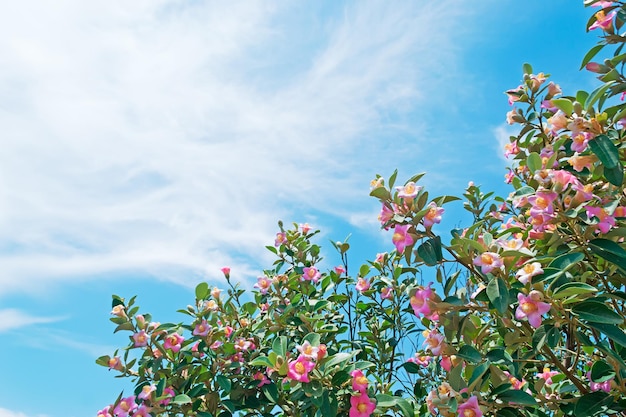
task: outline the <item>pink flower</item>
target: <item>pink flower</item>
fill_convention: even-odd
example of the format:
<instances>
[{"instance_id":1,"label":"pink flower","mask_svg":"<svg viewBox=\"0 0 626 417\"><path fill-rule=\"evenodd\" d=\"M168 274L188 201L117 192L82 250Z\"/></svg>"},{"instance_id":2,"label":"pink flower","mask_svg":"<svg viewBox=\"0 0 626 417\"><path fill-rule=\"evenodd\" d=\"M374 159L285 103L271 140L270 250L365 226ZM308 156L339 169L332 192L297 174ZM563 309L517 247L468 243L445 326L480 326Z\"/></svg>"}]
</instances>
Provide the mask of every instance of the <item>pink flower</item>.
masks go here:
<instances>
[{"instance_id":1,"label":"pink flower","mask_svg":"<svg viewBox=\"0 0 626 417\"><path fill-rule=\"evenodd\" d=\"M503 261L499 254L492 252L485 252L478 256L474 259L473 264L481 267L482 274L486 274L491 272L495 269L500 269L503 265Z\"/></svg>"},{"instance_id":2,"label":"pink flower","mask_svg":"<svg viewBox=\"0 0 626 417\"><path fill-rule=\"evenodd\" d=\"M305 357L312 359L316 359L318 354L319 348L312 345L311 345L309 341L305 341L302 345L296 345L296 349Z\"/></svg>"},{"instance_id":3,"label":"pink flower","mask_svg":"<svg viewBox=\"0 0 626 417\"><path fill-rule=\"evenodd\" d=\"M346 271L344 267L342 266L336 266L334 269L334 271L338 274L336 275L341 275L346 273Z\"/></svg>"},{"instance_id":4,"label":"pink flower","mask_svg":"<svg viewBox=\"0 0 626 417\"><path fill-rule=\"evenodd\" d=\"M326 357L327 353L327 346L324 344L320 344L318 347L318 351L317 355L316 360L319 361L325 357Z\"/></svg>"},{"instance_id":5,"label":"pink flower","mask_svg":"<svg viewBox=\"0 0 626 417\"><path fill-rule=\"evenodd\" d=\"M613 379L608 380L600 383L592 381L591 376L591 372L588 372L586 376L589 380L590 384L590 387L592 391L597 391L601 390L606 392L610 392L611 388L611 383Z\"/></svg>"},{"instance_id":6,"label":"pink flower","mask_svg":"<svg viewBox=\"0 0 626 417\"><path fill-rule=\"evenodd\" d=\"M230 267L222 267L221 270L225 277L228 278L229 278L231 269Z\"/></svg>"},{"instance_id":7,"label":"pink flower","mask_svg":"<svg viewBox=\"0 0 626 417\"><path fill-rule=\"evenodd\" d=\"M175 396L175 393L172 387L166 387L163 391L163 399L159 401L159 405L164 405L164 406L168 405Z\"/></svg>"},{"instance_id":8,"label":"pink flower","mask_svg":"<svg viewBox=\"0 0 626 417\"><path fill-rule=\"evenodd\" d=\"M389 207L385 204L383 203L380 214L379 214L378 218L379 222L380 220L381 226L385 226L394 216L394 211ZM386 229L389 227L385 227Z\"/></svg>"},{"instance_id":9,"label":"pink flower","mask_svg":"<svg viewBox=\"0 0 626 417\"><path fill-rule=\"evenodd\" d=\"M310 230L311 230L311 226L308 223L304 223L299 225L302 232L302 234L307 235Z\"/></svg>"},{"instance_id":10,"label":"pink flower","mask_svg":"<svg viewBox=\"0 0 626 417\"><path fill-rule=\"evenodd\" d=\"M149 338L148 334L143 330L142 330L138 332L132 335L132 336L134 343L134 347L143 347L147 346Z\"/></svg>"},{"instance_id":11,"label":"pink flower","mask_svg":"<svg viewBox=\"0 0 626 417\"><path fill-rule=\"evenodd\" d=\"M387 253L385 252L383 253L377 253L374 263L381 265L383 264L387 255Z\"/></svg>"},{"instance_id":12,"label":"pink flower","mask_svg":"<svg viewBox=\"0 0 626 417\"><path fill-rule=\"evenodd\" d=\"M97 412L97 417L113 417L111 413L111 406L109 405L102 409Z\"/></svg>"},{"instance_id":13,"label":"pink flower","mask_svg":"<svg viewBox=\"0 0 626 417\"><path fill-rule=\"evenodd\" d=\"M610 229L614 227L616 223L615 218L607 213L603 208L599 207L589 206L585 206L588 218L595 217L598 219L598 223L595 226L603 233L609 233Z\"/></svg>"},{"instance_id":14,"label":"pink flower","mask_svg":"<svg viewBox=\"0 0 626 417\"><path fill-rule=\"evenodd\" d=\"M141 404L138 408L133 414L133 417L151 417L151 416L150 412L149 414L150 408L144 404Z\"/></svg>"},{"instance_id":15,"label":"pink flower","mask_svg":"<svg viewBox=\"0 0 626 417\"><path fill-rule=\"evenodd\" d=\"M355 285L356 290L362 293L370 289L370 281L363 278L359 277L361 278L358 278L356 286Z\"/></svg>"},{"instance_id":16,"label":"pink flower","mask_svg":"<svg viewBox=\"0 0 626 417\"><path fill-rule=\"evenodd\" d=\"M425 228L430 228L433 224L437 223L437 224L441 222L441 216L445 210L441 207L439 207L433 202L429 203L429 204L427 213L423 217L422 221Z\"/></svg>"},{"instance_id":17,"label":"pink flower","mask_svg":"<svg viewBox=\"0 0 626 417\"><path fill-rule=\"evenodd\" d=\"M515 274L517 278L521 283L526 284L530 282L532 277L543 273L544 271L541 266L540 262L534 262L532 263L528 263L521 269Z\"/></svg>"},{"instance_id":18,"label":"pink flower","mask_svg":"<svg viewBox=\"0 0 626 417\"><path fill-rule=\"evenodd\" d=\"M252 287L259 289L261 294L267 294L268 290L270 289L272 284L272 280L267 277L263 276L261 276L257 278L258 282Z\"/></svg>"},{"instance_id":19,"label":"pink flower","mask_svg":"<svg viewBox=\"0 0 626 417\"><path fill-rule=\"evenodd\" d=\"M511 90L506 91L506 93L508 97L508 101L509 105L513 105L513 103L519 101L520 97L524 94L524 87L525 86L521 85L516 88Z\"/></svg>"},{"instance_id":20,"label":"pink flower","mask_svg":"<svg viewBox=\"0 0 626 417\"><path fill-rule=\"evenodd\" d=\"M592 135L587 132L582 132L571 138L572 142L571 149L576 152L584 152L586 149L588 145L588 141L592 138Z\"/></svg>"},{"instance_id":21,"label":"pink flower","mask_svg":"<svg viewBox=\"0 0 626 417\"><path fill-rule=\"evenodd\" d=\"M177 333L171 333L165 337L165 340L163 346L166 349L170 349L174 352L177 353L176 352L180 351L182 342L186 339L182 336Z\"/></svg>"},{"instance_id":22,"label":"pink flower","mask_svg":"<svg viewBox=\"0 0 626 417\"><path fill-rule=\"evenodd\" d=\"M315 363L305 356L301 355L294 361L290 361L288 365L288 370L287 377L293 380L301 382L310 382L308 375L309 372L314 369Z\"/></svg>"},{"instance_id":23,"label":"pink flower","mask_svg":"<svg viewBox=\"0 0 626 417\"><path fill-rule=\"evenodd\" d=\"M513 179L514 177L515 179L515 173L511 170L509 170L505 175L505 183L509 184L512 183Z\"/></svg>"},{"instance_id":24,"label":"pink flower","mask_svg":"<svg viewBox=\"0 0 626 417\"><path fill-rule=\"evenodd\" d=\"M349 411L349 417L370 417L376 407L376 406L366 394L361 393L358 395L353 395L350 400L351 404L351 407Z\"/></svg>"},{"instance_id":25,"label":"pink flower","mask_svg":"<svg viewBox=\"0 0 626 417\"><path fill-rule=\"evenodd\" d=\"M552 378L552 376L556 376L559 372L555 371L550 371L550 368L544 367L542 373L537 373L537 377L544 379L546 385L550 385L553 383Z\"/></svg>"},{"instance_id":26,"label":"pink flower","mask_svg":"<svg viewBox=\"0 0 626 417\"><path fill-rule=\"evenodd\" d=\"M393 287L389 286L390 287L386 287L381 290L381 296L380 294L381 299L392 299L393 297Z\"/></svg>"},{"instance_id":27,"label":"pink flower","mask_svg":"<svg viewBox=\"0 0 626 417\"><path fill-rule=\"evenodd\" d=\"M282 244L287 242L286 235L284 232L280 232L276 233L275 241L274 245L277 247L281 245Z\"/></svg>"},{"instance_id":28,"label":"pink flower","mask_svg":"<svg viewBox=\"0 0 626 417\"><path fill-rule=\"evenodd\" d=\"M321 273L314 267L305 267L304 266L303 271L302 279L306 281L312 281L316 284L318 282L321 276Z\"/></svg>"},{"instance_id":29,"label":"pink flower","mask_svg":"<svg viewBox=\"0 0 626 417\"><path fill-rule=\"evenodd\" d=\"M192 333L193 335L198 336L202 336L202 337L206 336L210 332L212 328L205 319L202 319L201 323L198 323L195 327Z\"/></svg>"},{"instance_id":30,"label":"pink flower","mask_svg":"<svg viewBox=\"0 0 626 417\"><path fill-rule=\"evenodd\" d=\"M441 367L447 371L450 372L453 366L456 366L464 362L463 361L463 360L455 355L443 355L440 362Z\"/></svg>"},{"instance_id":31,"label":"pink flower","mask_svg":"<svg viewBox=\"0 0 626 417\"><path fill-rule=\"evenodd\" d=\"M215 299L219 299L221 293L221 289L214 287L211 291L211 296Z\"/></svg>"},{"instance_id":32,"label":"pink flower","mask_svg":"<svg viewBox=\"0 0 626 417\"><path fill-rule=\"evenodd\" d=\"M126 317L125 308L123 305L119 304L115 306L114 306L111 312L111 314L116 316L119 317Z\"/></svg>"},{"instance_id":33,"label":"pink flower","mask_svg":"<svg viewBox=\"0 0 626 417\"><path fill-rule=\"evenodd\" d=\"M507 158L512 155L514 156L518 154L520 151L517 141L511 143L509 143L504 146L505 151L504 154L505 158Z\"/></svg>"},{"instance_id":34,"label":"pink flower","mask_svg":"<svg viewBox=\"0 0 626 417\"><path fill-rule=\"evenodd\" d=\"M115 356L117 357L110 358L108 361L108 365L109 369L114 369L119 371L123 371L124 367L119 356Z\"/></svg>"},{"instance_id":35,"label":"pink flower","mask_svg":"<svg viewBox=\"0 0 626 417\"><path fill-rule=\"evenodd\" d=\"M260 372L256 372L253 377L254 379L259 381L257 387L260 387L267 384L270 384L271 382L267 377L266 375Z\"/></svg>"},{"instance_id":36,"label":"pink flower","mask_svg":"<svg viewBox=\"0 0 626 417\"><path fill-rule=\"evenodd\" d=\"M482 417L483 414L479 406L478 401L476 396L471 396L467 401L459 405L457 410L459 417Z\"/></svg>"},{"instance_id":37,"label":"pink flower","mask_svg":"<svg viewBox=\"0 0 626 417\"><path fill-rule=\"evenodd\" d=\"M364 394L366 393L368 385L368 380L360 369L358 369L351 372L352 380L352 386L353 390L358 391Z\"/></svg>"},{"instance_id":38,"label":"pink flower","mask_svg":"<svg viewBox=\"0 0 626 417\"><path fill-rule=\"evenodd\" d=\"M507 377L512 386L513 389L517 390L521 390L523 387L528 382L524 379L521 380L521 381L507 371L503 371L503 372Z\"/></svg>"},{"instance_id":39,"label":"pink flower","mask_svg":"<svg viewBox=\"0 0 626 417\"><path fill-rule=\"evenodd\" d=\"M398 197L409 199L416 197L419 192L423 187L422 186L418 186L413 182L409 182L404 185L405 186L399 186L395 188L398 192Z\"/></svg>"},{"instance_id":40,"label":"pink flower","mask_svg":"<svg viewBox=\"0 0 626 417\"><path fill-rule=\"evenodd\" d=\"M144 385L141 391L138 396L138 398L142 400L146 400L150 398L152 394L156 389L156 386L153 384L147 384L149 385Z\"/></svg>"},{"instance_id":41,"label":"pink flower","mask_svg":"<svg viewBox=\"0 0 626 417\"><path fill-rule=\"evenodd\" d=\"M234 344L234 348L238 351L245 351L254 350L257 346L250 340L242 338L238 338L235 342Z\"/></svg>"},{"instance_id":42,"label":"pink flower","mask_svg":"<svg viewBox=\"0 0 626 417\"><path fill-rule=\"evenodd\" d=\"M406 362L411 362L421 366L423 367L427 367L433 357L426 355L419 355L419 353L415 353L414 357L409 358Z\"/></svg>"},{"instance_id":43,"label":"pink flower","mask_svg":"<svg viewBox=\"0 0 626 417\"><path fill-rule=\"evenodd\" d=\"M581 156L577 154L569 158L568 162L577 172L581 172L582 170L586 168L591 171L593 164L597 161L597 157L594 155L589 155Z\"/></svg>"},{"instance_id":44,"label":"pink flower","mask_svg":"<svg viewBox=\"0 0 626 417\"><path fill-rule=\"evenodd\" d=\"M599 28L605 31L609 31L612 27L613 23L613 19L616 14L615 10L609 13L608 15L604 13L604 10L599 10L595 15L596 20L589 28L589 30L593 30Z\"/></svg>"},{"instance_id":45,"label":"pink flower","mask_svg":"<svg viewBox=\"0 0 626 417\"><path fill-rule=\"evenodd\" d=\"M518 293L518 300L519 304L515 313L515 317L519 320L527 318L529 323L535 328L538 328L541 324L542 320L541 316L549 311L551 307L549 303L542 302L543 296L540 292L534 290L527 296L521 293Z\"/></svg>"},{"instance_id":46,"label":"pink flower","mask_svg":"<svg viewBox=\"0 0 626 417\"><path fill-rule=\"evenodd\" d=\"M132 396L121 399L117 406L114 409L114 413L119 417L126 417L133 413L138 407L135 401L136 396Z\"/></svg>"},{"instance_id":47,"label":"pink flower","mask_svg":"<svg viewBox=\"0 0 626 417\"><path fill-rule=\"evenodd\" d=\"M446 347L444 340L444 335L440 333L437 329L432 330L426 330L422 333L425 338L424 344L426 347L426 349L430 350L432 354L437 356L441 354L442 350Z\"/></svg>"},{"instance_id":48,"label":"pink flower","mask_svg":"<svg viewBox=\"0 0 626 417\"><path fill-rule=\"evenodd\" d=\"M415 242L413 238L408 232L410 225L395 225L394 232L392 237L392 241L396 248L398 253L401 254L403 253L406 247L411 245Z\"/></svg>"},{"instance_id":49,"label":"pink flower","mask_svg":"<svg viewBox=\"0 0 626 417\"><path fill-rule=\"evenodd\" d=\"M430 315L431 311L429 303L430 299L432 295L432 290L429 283L428 287L418 289L415 293L410 299L410 303L414 311L414 313L418 318L422 315L426 316Z\"/></svg>"},{"instance_id":50,"label":"pink flower","mask_svg":"<svg viewBox=\"0 0 626 417\"><path fill-rule=\"evenodd\" d=\"M558 195L556 192L552 191L543 190L539 190L533 195L528 197L527 201L532 205L530 212L531 216L534 216L538 214L553 214L554 212L553 202L557 199Z\"/></svg>"}]
</instances>

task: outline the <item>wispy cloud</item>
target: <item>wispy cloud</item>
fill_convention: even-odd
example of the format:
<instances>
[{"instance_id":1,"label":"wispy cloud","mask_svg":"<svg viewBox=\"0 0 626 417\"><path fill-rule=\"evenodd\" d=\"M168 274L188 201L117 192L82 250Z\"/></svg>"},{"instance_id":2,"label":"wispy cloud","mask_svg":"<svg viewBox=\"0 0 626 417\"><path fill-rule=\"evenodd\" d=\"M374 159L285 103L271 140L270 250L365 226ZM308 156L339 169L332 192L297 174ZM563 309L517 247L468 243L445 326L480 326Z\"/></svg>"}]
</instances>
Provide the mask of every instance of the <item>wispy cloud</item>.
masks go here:
<instances>
[{"instance_id":1,"label":"wispy cloud","mask_svg":"<svg viewBox=\"0 0 626 417\"><path fill-rule=\"evenodd\" d=\"M55 322L65 319L62 317L43 317L33 316L17 309L0 309L0 333L30 325Z\"/></svg>"},{"instance_id":2,"label":"wispy cloud","mask_svg":"<svg viewBox=\"0 0 626 417\"><path fill-rule=\"evenodd\" d=\"M0 160L0 295L123 271L142 272L189 285L200 277L218 277L222 265L237 263L245 275L256 269L252 259L263 260L263 246L271 241L277 219L291 220L296 213L327 212L349 220L366 200L368 176L410 159L401 149L411 143L414 158L419 151L419 134L432 132L426 122L405 121L414 110L432 105L433 92L453 74L456 31L451 30L465 12L458 5L405 3L391 6L384 2L354 2L330 11L312 6L269 5L265 2L188 2L162 1L39 4L35 20L27 3L13 2L0 17L0 124L4 127ZM309 15L312 22L297 28L289 21Z\"/></svg>"}]
</instances>

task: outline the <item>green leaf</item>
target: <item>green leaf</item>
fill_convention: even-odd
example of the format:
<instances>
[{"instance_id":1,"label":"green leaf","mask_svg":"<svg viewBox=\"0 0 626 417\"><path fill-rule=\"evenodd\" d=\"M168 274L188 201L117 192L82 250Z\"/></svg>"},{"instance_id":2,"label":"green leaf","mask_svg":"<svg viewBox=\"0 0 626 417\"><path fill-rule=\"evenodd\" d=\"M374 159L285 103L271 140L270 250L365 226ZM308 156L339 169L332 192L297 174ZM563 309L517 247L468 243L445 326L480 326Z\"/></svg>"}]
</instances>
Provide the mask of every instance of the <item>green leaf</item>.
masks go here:
<instances>
[{"instance_id":1,"label":"green leaf","mask_svg":"<svg viewBox=\"0 0 626 417\"><path fill-rule=\"evenodd\" d=\"M591 369L591 379L593 382L600 383L607 381L615 377L616 373L614 369L609 364L602 360L594 362Z\"/></svg>"},{"instance_id":2,"label":"green leaf","mask_svg":"<svg viewBox=\"0 0 626 417\"><path fill-rule=\"evenodd\" d=\"M253 366L260 366L273 368L276 365L267 357L263 356L259 356L254 359L248 363L248 365Z\"/></svg>"},{"instance_id":3,"label":"green leaf","mask_svg":"<svg viewBox=\"0 0 626 417\"><path fill-rule=\"evenodd\" d=\"M434 237L436 238L431 238L423 242L417 249L418 254L422 259L426 265L431 266L437 265L443 258L441 240L439 236Z\"/></svg>"},{"instance_id":4,"label":"green leaf","mask_svg":"<svg viewBox=\"0 0 626 417\"><path fill-rule=\"evenodd\" d=\"M579 90L576 94L576 101L578 101L583 107L589 95L589 94L587 91Z\"/></svg>"},{"instance_id":5,"label":"green leaf","mask_svg":"<svg viewBox=\"0 0 626 417\"><path fill-rule=\"evenodd\" d=\"M528 155L526 163L528 168L533 174L537 171L542 169L542 162L541 158L539 154L535 152L533 152Z\"/></svg>"},{"instance_id":6,"label":"green leaf","mask_svg":"<svg viewBox=\"0 0 626 417\"><path fill-rule=\"evenodd\" d=\"M184 404L188 404L192 402L191 398L188 395L184 394L178 394L172 401L172 403L180 405Z\"/></svg>"},{"instance_id":7,"label":"green leaf","mask_svg":"<svg viewBox=\"0 0 626 417\"><path fill-rule=\"evenodd\" d=\"M622 316L611 309L605 304L598 301L588 300L579 303L573 306L572 312L578 315L582 319L589 322L609 324L622 324L624 320Z\"/></svg>"},{"instance_id":8,"label":"green leaf","mask_svg":"<svg viewBox=\"0 0 626 417\"><path fill-rule=\"evenodd\" d=\"M376 397L376 403L377 407L387 408L395 406L397 403L397 398L393 396L385 394L378 394Z\"/></svg>"},{"instance_id":9,"label":"green leaf","mask_svg":"<svg viewBox=\"0 0 626 417\"><path fill-rule=\"evenodd\" d=\"M605 408L609 406L613 401L613 397L607 393L602 391L597 391L585 395L579 399L575 406L574 413L575 417L592 417L604 412Z\"/></svg>"},{"instance_id":10,"label":"green leaf","mask_svg":"<svg viewBox=\"0 0 626 417\"><path fill-rule=\"evenodd\" d=\"M553 98L551 101L553 105L562 111L568 116L570 116L573 112L573 104L569 99L561 98Z\"/></svg>"},{"instance_id":11,"label":"green leaf","mask_svg":"<svg viewBox=\"0 0 626 417\"><path fill-rule=\"evenodd\" d=\"M393 189L397 176L398 172L397 169L390 175L388 183L389 189ZM409 180L408 182L410 182Z\"/></svg>"},{"instance_id":12,"label":"green leaf","mask_svg":"<svg viewBox=\"0 0 626 417\"><path fill-rule=\"evenodd\" d=\"M593 322L588 322L589 326L599 331L604 334L612 340L617 343L626 348L626 335L622 329L614 325L610 324L599 323Z\"/></svg>"},{"instance_id":13,"label":"green leaf","mask_svg":"<svg viewBox=\"0 0 626 417\"><path fill-rule=\"evenodd\" d=\"M216 375L216 380L219 386L223 389L225 394L227 395L230 393L232 386L230 379L223 375Z\"/></svg>"},{"instance_id":14,"label":"green leaf","mask_svg":"<svg viewBox=\"0 0 626 417\"><path fill-rule=\"evenodd\" d=\"M577 282L569 282L557 288L551 298L554 299L560 299L576 295L593 293L598 291L597 288L585 283Z\"/></svg>"},{"instance_id":15,"label":"green leaf","mask_svg":"<svg viewBox=\"0 0 626 417\"><path fill-rule=\"evenodd\" d=\"M491 364L487 361L475 367L468 382L470 386L477 382L489 369L489 366Z\"/></svg>"},{"instance_id":16,"label":"green leaf","mask_svg":"<svg viewBox=\"0 0 626 417\"><path fill-rule=\"evenodd\" d=\"M606 135L602 134L597 136L589 141L589 145L591 149L606 167L614 167L619 165L619 155L617 147L613 143L610 138Z\"/></svg>"},{"instance_id":17,"label":"green leaf","mask_svg":"<svg viewBox=\"0 0 626 417\"><path fill-rule=\"evenodd\" d=\"M531 64L527 63L524 63L523 66L523 73L528 75L532 74L533 70Z\"/></svg>"},{"instance_id":18,"label":"green leaf","mask_svg":"<svg viewBox=\"0 0 626 417\"><path fill-rule=\"evenodd\" d=\"M261 386L261 389L266 398L274 403L278 403L279 399L279 395L278 390L276 384L272 383Z\"/></svg>"},{"instance_id":19,"label":"green leaf","mask_svg":"<svg viewBox=\"0 0 626 417\"><path fill-rule=\"evenodd\" d=\"M509 304L509 293L507 288L506 283L503 279L498 277L494 277L488 284L486 289L487 295L490 301L493 306L499 313L504 314L508 308Z\"/></svg>"},{"instance_id":20,"label":"green leaf","mask_svg":"<svg viewBox=\"0 0 626 417\"><path fill-rule=\"evenodd\" d=\"M548 267L558 269L563 272L567 270L577 263L584 259L584 254L579 252L570 252L559 256L552 260L548 266Z\"/></svg>"},{"instance_id":21,"label":"green leaf","mask_svg":"<svg viewBox=\"0 0 626 417\"><path fill-rule=\"evenodd\" d=\"M534 397L524 391L520 390L511 390L500 393L497 397L504 402L519 404L530 406L537 406L537 402Z\"/></svg>"},{"instance_id":22,"label":"green leaf","mask_svg":"<svg viewBox=\"0 0 626 417\"><path fill-rule=\"evenodd\" d=\"M421 368L420 366L415 363L411 362L406 362L401 365L404 368L408 374L416 374L420 372Z\"/></svg>"},{"instance_id":23,"label":"green leaf","mask_svg":"<svg viewBox=\"0 0 626 417\"><path fill-rule=\"evenodd\" d=\"M279 356L285 357L286 356L287 346L287 339L284 335L274 339L272 346L272 350Z\"/></svg>"},{"instance_id":24,"label":"green leaf","mask_svg":"<svg viewBox=\"0 0 626 417\"><path fill-rule=\"evenodd\" d=\"M593 253L610 262L618 266L623 270L626 271L626 251L617 243L607 239L598 238L589 242L589 247Z\"/></svg>"},{"instance_id":25,"label":"green leaf","mask_svg":"<svg viewBox=\"0 0 626 417\"><path fill-rule=\"evenodd\" d=\"M119 325L115 328L114 333L115 333L122 330L133 331L135 328L132 322L128 321Z\"/></svg>"},{"instance_id":26,"label":"green leaf","mask_svg":"<svg viewBox=\"0 0 626 417\"><path fill-rule=\"evenodd\" d=\"M462 358L471 363L477 363L482 360L482 356L480 352L472 346L468 345L463 345L459 350L456 355Z\"/></svg>"},{"instance_id":27,"label":"green leaf","mask_svg":"<svg viewBox=\"0 0 626 417\"><path fill-rule=\"evenodd\" d=\"M329 357L327 362L325 364L325 369L328 369L336 365L342 364L343 363L349 360L360 352L359 350L348 353L349 352L340 352L333 355Z\"/></svg>"},{"instance_id":28,"label":"green leaf","mask_svg":"<svg viewBox=\"0 0 626 417\"><path fill-rule=\"evenodd\" d=\"M606 44L598 44L591 48L585 55L582 61L580 69L583 69L598 53Z\"/></svg>"},{"instance_id":29,"label":"green leaf","mask_svg":"<svg viewBox=\"0 0 626 417\"><path fill-rule=\"evenodd\" d=\"M316 347L320 345L321 336L317 333L308 333L303 339L303 341L308 341L312 346Z\"/></svg>"},{"instance_id":30,"label":"green leaf","mask_svg":"<svg viewBox=\"0 0 626 417\"><path fill-rule=\"evenodd\" d=\"M202 282L196 286L195 291L196 299L198 300L202 300L207 298L209 294L209 288L208 283L204 282Z\"/></svg>"},{"instance_id":31,"label":"green leaf","mask_svg":"<svg viewBox=\"0 0 626 417\"><path fill-rule=\"evenodd\" d=\"M389 191L384 187L379 187L375 188L370 192L370 196L377 198L381 200L387 200L391 199L391 195Z\"/></svg>"},{"instance_id":32,"label":"green leaf","mask_svg":"<svg viewBox=\"0 0 626 417\"><path fill-rule=\"evenodd\" d=\"M614 81L610 81L610 82L604 84L593 91L586 102L587 112L590 112L594 103L600 99L606 92L615 82Z\"/></svg>"},{"instance_id":33,"label":"green leaf","mask_svg":"<svg viewBox=\"0 0 626 417\"><path fill-rule=\"evenodd\" d=\"M398 408L401 410L404 417L414 417L415 413L414 409L413 404L406 399L402 398L399 398L396 400Z\"/></svg>"}]
</instances>

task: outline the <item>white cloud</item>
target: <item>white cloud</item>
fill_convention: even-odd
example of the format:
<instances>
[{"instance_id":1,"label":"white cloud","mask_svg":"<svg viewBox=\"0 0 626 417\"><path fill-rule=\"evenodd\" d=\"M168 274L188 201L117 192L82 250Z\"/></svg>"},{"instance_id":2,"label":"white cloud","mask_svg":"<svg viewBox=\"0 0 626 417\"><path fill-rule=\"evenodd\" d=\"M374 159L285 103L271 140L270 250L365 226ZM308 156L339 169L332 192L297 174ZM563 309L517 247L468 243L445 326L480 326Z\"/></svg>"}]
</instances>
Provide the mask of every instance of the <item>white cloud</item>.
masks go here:
<instances>
[{"instance_id":1,"label":"white cloud","mask_svg":"<svg viewBox=\"0 0 626 417\"><path fill-rule=\"evenodd\" d=\"M62 317L39 317L30 315L22 311L15 309L0 309L0 333L30 325L55 322L62 320Z\"/></svg>"},{"instance_id":2,"label":"white cloud","mask_svg":"<svg viewBox=\"0 0 626 417\"><path fill-rule=\"evenodd\" d=\"M354 219L354 211L362 211L370 175L408 158L402 147L427 128L425 122L397 123L405 111L432 104L426 98L448 78L453 76L455 24L464 12L458 5L405 3L355 2L329 15L320 10L263 2L189 2L180 0L87 2L69 1L49 3L13 2L0 18L0 124L4 127L0 166L0 294L45 289L45 285L125 271L147 273L186 284L198 281L198 276L218 277L220 266L237 263L244 274L252 274L255 259L263 260L265 244L271 242L277 219L297 220L317 210ZM318 21L297 26L288 22L313 15ZM396 132L404 138L390 142Z\"/></svg>"}]
</instances>

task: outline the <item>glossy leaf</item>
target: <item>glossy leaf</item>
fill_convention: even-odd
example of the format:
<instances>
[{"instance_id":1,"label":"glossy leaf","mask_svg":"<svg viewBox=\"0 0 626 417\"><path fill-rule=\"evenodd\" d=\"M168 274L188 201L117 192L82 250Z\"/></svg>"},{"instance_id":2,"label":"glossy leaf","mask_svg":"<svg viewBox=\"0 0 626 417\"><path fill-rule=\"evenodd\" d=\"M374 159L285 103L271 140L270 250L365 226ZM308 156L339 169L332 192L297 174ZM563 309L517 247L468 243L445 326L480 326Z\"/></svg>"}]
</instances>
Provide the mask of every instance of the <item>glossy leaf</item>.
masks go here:
<instances>
[{"instance_id":1,"label":"glossy leaf","mask_svg":"<svg viewBox=\"0 0 626 417\"><path fill-rule=\"evenodd\" d=\"M626 250L617 243L607 239L599 238L589 241L589 247L593 253L610 262L618 266L623 270L626 271Z\"/></svg>"},{"instance_id":2,"label":"glossy leaf","mask_svg":"<svg viewBox=\"0 0 626 417\"><path fill-rule=\"evenodd\" d=\"M497 398L505 402L512 403L529 406L537 406L537 402L533 396L524 391L520 390L510 390L499 394Z\"/></svg>"},{"instance_id":3,"label":"glossy leaf","mask_svg":"<svg viewBox=\"0 0 626 417\"><path fill-rule=\"evenodd\" d=\"M480 352L475 348L469 345L464 345L458 350L457 356L464 359L469 362L473 363L477 363L482 360L482 356Z\"/></svg>"},{"instance_id":4,"label":"glossy leaf","mask_svg":"<svg viewBox=\"0 0 626 417\"><path fill-rule=\"evenodd\" d=\"M613 397L607 393L602 391L595 391L587 394L580 398L576 404L574 411L574 415L577 417L589 417L598 416L602 414L607 406L609 406L613 401Z\"/></svg>"},{"instance_id":5,"label":"glossy leaf","mask_svg":"<svg viewBox=\"0 0 626 417\"><path fill-rule=\"evenodd\" d=\"M591 370L591 379L593 382L600 383L607 381L614 378L616 374L615 370L609 364L602 360L600 360L593 363Z\"/></svg>"},{"instance_id":6,"label":"glossy leaf","mask_svg":"<svg viewBox=\"0 0 626 417\"><path fill-rule=\"evenodd\" d=\"M428 239L421 244L417 249L417 253L422 259L426 265L431 266L437 265L443 258L441 240L439 236Z\"/></svg>"},{"instance_id":7,"label":"glossy leaf","mask_svg":"<svg viewBox=\"0 0 626 417\"><path fill-rule=\"evenodd\" d=\"M589 300L578 303L572 307L572 312L578 315L580 319L590 322L609 324L620 324L624 322L624 318L613 310L603 303L598 301Z\"/></svg>"},{"instance_id":8,"label":"glossy leaf","mask_svg":"<svg viewBox=\"0 0 626 417\"><path fill-rule=\"evenodd\" d=\"M503 279L498 277L494 277L488 284L486 290L489 300L495 309L502 314L508 309L509 303L509 292L506 283Z\"/></svg>"}]
</instances>

